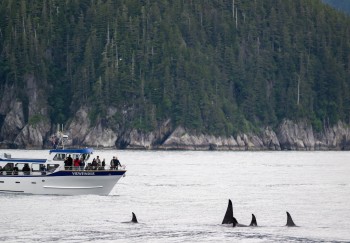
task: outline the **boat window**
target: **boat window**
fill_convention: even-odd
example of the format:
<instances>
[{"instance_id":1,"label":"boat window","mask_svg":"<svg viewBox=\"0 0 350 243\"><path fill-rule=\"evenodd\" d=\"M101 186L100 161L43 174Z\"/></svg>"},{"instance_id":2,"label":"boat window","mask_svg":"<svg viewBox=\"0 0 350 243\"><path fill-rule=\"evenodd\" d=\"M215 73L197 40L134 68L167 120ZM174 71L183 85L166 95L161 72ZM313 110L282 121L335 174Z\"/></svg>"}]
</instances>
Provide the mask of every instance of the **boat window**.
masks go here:
<instances>
[{"instance_id":1,"label":"boat window","mask_svg":"<svg viewBox=\"0 0 350 243\"><path fill-rule=\"evenodd\" d=\"M17 167L19 171L23 171L22 170L24 166L24 163L17 163L15 166Z\"/></svg>"},{"instance_id":2,"label":"boat window","mask_svg":"<svg viewBox=\"0 0 350 243\"><path fill-rule=\"evenodd\" d=\"M32 171L40 171L40 164L32 164Z\"/></svg>"},{"instance_id":3,"label":"boat window","mask_svg":"<svg viewBox=\"0 0 350 243\"><path fill-rule=\"evenodd\" d=\"M48 172L49 171L53 171L60 166L58 165L60 164L48 164L47 167Z\"/></svg>"},{"instance_id":4,"label":"boat window","mask_svg":"<svg viewBox=\"0 0 350 243\"><path fill-rule=\"evenodd\" d=\"M12 171L14 167L14 164L12 163L7 163L3 168L4 171Z\"/></svg>"},{"instance_id":5,"label":"boat window","mask_svg":"<svg viewBox=\"0 0 350 243\"><path fill-rule=\"evenodd\" d=\"M82 160L83 158L85 162L86 161L89 159L90 155L91 154L82 154Z\"/></svg>"},{"instance_id":6,"label":"boat window","mask_svg":"<svg viewBox=\"0 0 350 243\"><path fill-rule=\"evenodd\" d=\"M63 161L65 159L66 155L67 154L56 154L53 159L54 160L59 161Z\"/></svg>"}]
</instances>

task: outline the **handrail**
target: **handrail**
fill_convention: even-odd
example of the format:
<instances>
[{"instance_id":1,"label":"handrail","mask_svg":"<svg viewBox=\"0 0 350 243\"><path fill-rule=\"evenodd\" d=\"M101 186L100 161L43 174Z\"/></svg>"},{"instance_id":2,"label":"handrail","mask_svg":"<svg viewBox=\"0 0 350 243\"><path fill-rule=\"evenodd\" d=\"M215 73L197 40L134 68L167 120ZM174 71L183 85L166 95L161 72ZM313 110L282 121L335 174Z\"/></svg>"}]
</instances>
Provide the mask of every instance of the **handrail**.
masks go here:
<instances>
[{"instance_id":1,"label":"handrail","mask_svg":"<svg viewBox=\"0 0 350 243\"><path fill-rule=\"evenodd\" d=\"M112 166L108 166L108 165L104 167L100 166L93 166L89 165L84 167L82 166L72 166L68 167L60 166L55 169L56 170L44 171L0 171L0 175L7 176L17 176L36 175L43 175L50 174L54 172L66 170L67 171L108 171L121 170L125 170L126 166L124 165L117 169L116 168Z\"/></svg>"},{"instance_id":2,"label":"handrail","mask_svg":"<svg viewBox=\"0 0 350 243\"><path fill-rule=\"evenodd\" d=\"M125 166L123 165L117 169L115 167L107 165L103 167L104 166L96 166L88 165L86 166L70 166L62 167L64 168L60 170L67 170L71 171L78 170L83 171L81 170L88 171L105 170L125 170ZM61 166L60 167L61 169Z\"/></svg>"}]
</instances>

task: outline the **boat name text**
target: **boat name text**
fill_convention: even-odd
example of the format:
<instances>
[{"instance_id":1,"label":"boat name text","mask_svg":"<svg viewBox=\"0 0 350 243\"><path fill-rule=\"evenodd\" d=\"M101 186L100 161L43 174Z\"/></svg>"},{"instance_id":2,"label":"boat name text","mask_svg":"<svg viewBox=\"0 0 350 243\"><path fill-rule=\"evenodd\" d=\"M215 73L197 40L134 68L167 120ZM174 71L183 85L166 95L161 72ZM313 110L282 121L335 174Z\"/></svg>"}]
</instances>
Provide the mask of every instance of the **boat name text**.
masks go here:
<instances>
[{"instance_id":1,"label":"boat name text","mask_svg":"<svg viewBox=\"0 0 350 243\"><path fill-rule=\"evenodd\" d=\"M95 175L95 172L72 172L72 175L77 176L90 176Z\"/></svg>"}]
</instances>

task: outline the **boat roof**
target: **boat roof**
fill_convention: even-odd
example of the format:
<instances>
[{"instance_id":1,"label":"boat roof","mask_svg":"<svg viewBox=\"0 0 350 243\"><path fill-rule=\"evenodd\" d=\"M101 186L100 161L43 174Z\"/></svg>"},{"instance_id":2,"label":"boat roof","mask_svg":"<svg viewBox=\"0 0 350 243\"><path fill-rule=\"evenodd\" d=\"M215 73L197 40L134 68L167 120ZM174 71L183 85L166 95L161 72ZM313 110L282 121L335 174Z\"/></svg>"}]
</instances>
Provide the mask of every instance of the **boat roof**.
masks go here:
<instances>
[{"instance_id":1,"label":"boat roof","mask_svg":"<svg viewBox=\"0 0 350 243\"><path fill-rule=\"evenodd\" d=\"M54 153L65 153L70 154L68 153L75 154L91 154L93 153L93 149L91 148L85 148L81 149L55 149L48 151L51 153L49 154Z\"/></svg>"}]
</instances>

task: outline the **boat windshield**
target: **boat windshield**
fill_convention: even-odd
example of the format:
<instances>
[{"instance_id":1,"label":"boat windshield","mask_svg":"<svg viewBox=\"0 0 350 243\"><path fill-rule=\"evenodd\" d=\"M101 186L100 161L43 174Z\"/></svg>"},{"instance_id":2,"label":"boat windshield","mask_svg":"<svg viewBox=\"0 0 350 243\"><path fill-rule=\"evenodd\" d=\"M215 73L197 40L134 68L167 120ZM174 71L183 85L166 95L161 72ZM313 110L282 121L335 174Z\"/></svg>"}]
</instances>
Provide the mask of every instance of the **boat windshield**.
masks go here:
<instances>
[{"instance_id":1,"label":"boat windshield","mask_svg":"<svg viewBox=\"0 0 350 243\"><path fill-rule=\"evenodd\" d=\"M64 153L58 153L54 156L53 160L59 161L63 161L66 157L66 154Z\"/></svg>"},{"instance_id":2,"label":"boat windshield","mask_svg":"<svg viewBox=\"0 0 350 243\"><path fill-rule=\"evenodd\" d=\"M58 153L54 156L53 160L56 161L64 161L66 157L71 156L72 158L76 158L78 157L80 159L84 159L82 160L87 161L89 159L90 155L91 154L86 153L82 154L70 154L62 153Z\"/></svg>"}]
</instances>

